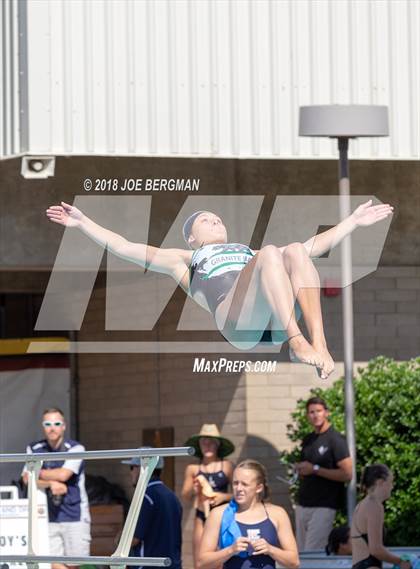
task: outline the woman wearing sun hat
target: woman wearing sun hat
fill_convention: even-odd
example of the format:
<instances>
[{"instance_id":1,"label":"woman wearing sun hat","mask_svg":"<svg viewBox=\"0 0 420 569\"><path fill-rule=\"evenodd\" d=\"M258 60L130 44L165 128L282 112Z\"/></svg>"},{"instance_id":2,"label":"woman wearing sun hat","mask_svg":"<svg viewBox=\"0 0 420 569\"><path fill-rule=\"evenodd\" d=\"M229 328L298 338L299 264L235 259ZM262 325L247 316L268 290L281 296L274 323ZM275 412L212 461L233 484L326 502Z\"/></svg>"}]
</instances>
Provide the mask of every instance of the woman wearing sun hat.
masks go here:
<instances>
[{"instance_id":1,"label":"woman wearing sun hat","mask_svg":"<svg viewBox=\"0 0 420 569\"><path fill-rule=\"evenodd\" d=\"M190 464L186 468L182 493L183 499L188 500L194 498L195 512L193 535L193 545L194 565L196 566L198 550L203 532L206 515L211 508L227 502L231 499L232 494L229 492L234 468L232 462L224 459L236 449L230 440L222 436L216 424L204 424L199 433L192 436L186 441L185 446L190 446L194 448L196 457L200 460L200 464Z\"/></svg>"}]
</instances>

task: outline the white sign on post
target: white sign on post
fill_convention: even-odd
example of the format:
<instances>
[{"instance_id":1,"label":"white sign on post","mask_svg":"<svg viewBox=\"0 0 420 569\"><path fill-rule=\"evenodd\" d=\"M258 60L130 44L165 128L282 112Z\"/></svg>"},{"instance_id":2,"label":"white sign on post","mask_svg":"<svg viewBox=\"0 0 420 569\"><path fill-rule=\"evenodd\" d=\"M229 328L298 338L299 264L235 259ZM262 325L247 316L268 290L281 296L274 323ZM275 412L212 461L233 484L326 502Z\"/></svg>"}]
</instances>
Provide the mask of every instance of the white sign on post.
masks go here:
<instances>
[{"instance_id":1,"label":"white sign on post","mask_svg":"<svg viewBox=\"0 0 420 569\"><path fill-rule=\"evenodd\" d=\"M11 486L0 486L0 555L4 557L8 555L28 555L28 499L19 499L17 487ZM44 491L38 489L37 493L38 529L38 535L39 551L35 552L39 555L49 555L48 512L46 496ZM25 565L14 563L4 563L11 569L23 569ZM41 564L39 568L46 569L50 569L50 564ZM4 494L9 494L10 498L3 499Z\"/></svg>"}]
</instances>

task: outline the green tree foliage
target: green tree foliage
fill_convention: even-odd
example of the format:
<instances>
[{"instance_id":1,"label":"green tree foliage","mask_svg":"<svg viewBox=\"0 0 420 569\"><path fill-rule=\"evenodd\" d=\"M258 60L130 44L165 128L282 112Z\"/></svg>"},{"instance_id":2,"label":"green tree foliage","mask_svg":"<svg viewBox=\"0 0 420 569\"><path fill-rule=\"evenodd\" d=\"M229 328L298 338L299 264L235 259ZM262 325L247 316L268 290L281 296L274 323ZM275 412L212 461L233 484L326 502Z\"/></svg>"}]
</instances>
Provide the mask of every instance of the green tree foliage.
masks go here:
<instances>
[{"instance_id":1,"label":"green tree foliage","mask_svg":"<svg viewBox=\"0 0 420 569\"><path fill-rule=\"evenodd\" d=\"M357 479L360 480L361 470L366 464L383 463L389 466L395 477L394 487L391 498L385 503L386 544L402 546L419 546L420 511L420 358L401 363L382 356L370 361L366 368L360 368L355 383L355 420L357 455ZM345 433L344 398L344 380L340 379L331 387L326 389L318 388L311 391L311 396L317 395L324 398L331 412L331 421L338 431ZM288 425L288 439L297 443L312 430L306 419L305 402L300 399L292 416L294 424ZM291 452L283 454L283 461L290 464L299 459L299 445Z\"/></svg>"}]
</instances>

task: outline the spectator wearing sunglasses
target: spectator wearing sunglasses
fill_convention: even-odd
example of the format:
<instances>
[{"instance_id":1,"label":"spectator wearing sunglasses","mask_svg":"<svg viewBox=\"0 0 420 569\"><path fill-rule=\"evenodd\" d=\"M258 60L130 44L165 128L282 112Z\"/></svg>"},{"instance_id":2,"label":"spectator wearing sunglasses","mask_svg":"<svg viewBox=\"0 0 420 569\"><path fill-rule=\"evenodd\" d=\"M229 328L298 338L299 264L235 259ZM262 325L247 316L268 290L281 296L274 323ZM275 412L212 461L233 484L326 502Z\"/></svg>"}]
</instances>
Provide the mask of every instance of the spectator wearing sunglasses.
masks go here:
<instances>
[{"instance_id":1,"label":"spectator wearing sunglasses","mask_svg":"<svg viewBox=\"0 0 420 569\"><path fill-rule=\"evenodd\" d=\"M88 500L85 486L84 463L79 459L72 460L70 456L65 460L52 460L43 463L39 474L38 487L46 489L48 501L50 554L60 556L89 556L90 550L90 518ZM27 454L67 452L71 455L72 452L80 452L85 450L84 446L78 442L65 437L66 425L64 414L59 408L48 408L43 413L42 422L45 438L27 445ZM66 565L54 563L51 569L65 569ZM25 467L22 476L26 484L28 479L27 468Z\"/></svg>"}]
</instances>

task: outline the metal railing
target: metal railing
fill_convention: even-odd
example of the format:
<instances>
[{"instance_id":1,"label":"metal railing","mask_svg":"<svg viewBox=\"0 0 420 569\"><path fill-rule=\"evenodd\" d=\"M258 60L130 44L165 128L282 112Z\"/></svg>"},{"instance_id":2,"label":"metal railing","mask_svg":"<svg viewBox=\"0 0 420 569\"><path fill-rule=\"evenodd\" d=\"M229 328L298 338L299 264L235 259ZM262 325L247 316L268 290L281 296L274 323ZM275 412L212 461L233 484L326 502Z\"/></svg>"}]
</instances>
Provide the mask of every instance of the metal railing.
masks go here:
<instances>
[{"instance_id":1,"label":"metal railing","mask_svg":"<svg viewBox=\"0 0 420 569\"><path fill-rule=\"evenodd\" d=\"M94 564L121 567L128 565L162 567L171 565L171 558L158 558L128 557L135 529L148 483L160 457L171 456L194 456L194 449L190 447L175 447L173 448L147 448L74 452L63 452L28 454L23 453L15 454L0 454L0 463L26 463L28 478L28 555L0 555L0 563L14 562L19 563L26 563L30 569L38 569L40 563L61 563L71 565ZM139 477L120 539L115 552L109 557L90 556L74 557L43 556L36 554L39 548L37 525L37 483L42 462L73 459L89 460L98 459L120 459L138 457L140 461L140 473Z\"/></svg>"}]
</instances>

